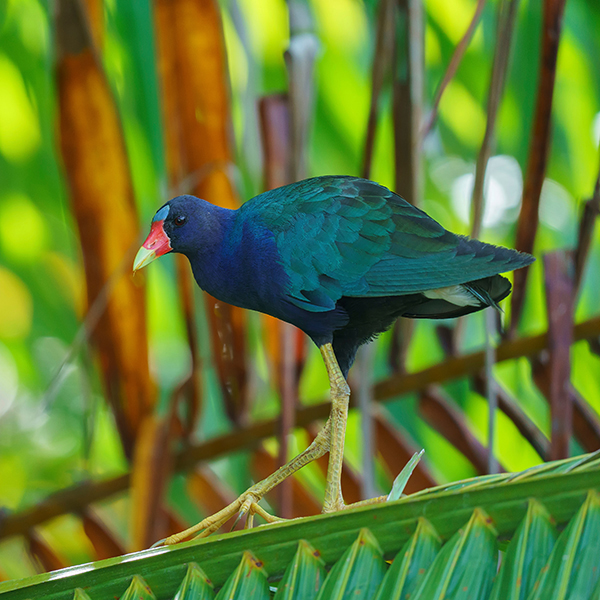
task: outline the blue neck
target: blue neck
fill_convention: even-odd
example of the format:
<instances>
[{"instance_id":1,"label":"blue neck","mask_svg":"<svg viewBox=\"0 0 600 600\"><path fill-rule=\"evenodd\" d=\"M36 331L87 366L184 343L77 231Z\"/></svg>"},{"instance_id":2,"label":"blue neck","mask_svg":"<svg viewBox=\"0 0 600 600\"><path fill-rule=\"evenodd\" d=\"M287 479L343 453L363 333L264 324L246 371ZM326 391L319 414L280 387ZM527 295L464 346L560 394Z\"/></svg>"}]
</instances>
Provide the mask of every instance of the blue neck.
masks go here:
<instances>
[{"instance_id":1,"label":"blue neck","mask_svg":"<svg viewBox=\"0 0 600 600\"><path fill-rule=\"evenodd\" d=\"M267 312L277 283L283 281L285 275L279 264L278 255L273 236L257 219L248 218L248 212L242 215L238 211L225 209L209 204L203 211L203 217L196 231L197 239L194 251L184 252L189 258L195 279L200 287L213 296L223 301L245 308Z\"/></svg>"}]
</instances>

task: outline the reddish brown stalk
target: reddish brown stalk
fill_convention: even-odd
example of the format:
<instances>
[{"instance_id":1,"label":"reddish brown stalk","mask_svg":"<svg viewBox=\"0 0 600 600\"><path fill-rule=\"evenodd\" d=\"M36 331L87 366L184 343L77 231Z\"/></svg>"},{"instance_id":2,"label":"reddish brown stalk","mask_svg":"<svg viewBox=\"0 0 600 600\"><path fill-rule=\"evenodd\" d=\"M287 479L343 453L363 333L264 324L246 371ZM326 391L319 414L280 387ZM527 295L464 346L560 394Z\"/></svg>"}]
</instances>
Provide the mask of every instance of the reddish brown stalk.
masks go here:
<instances>
[{"instance_id":1,"label":"reddish brown stalk","mask_svg":"<svg viewBox=\"0 0 600 600\"><path fill-rule=\"evenodd\" d=\"M563 250L550 253L544 256L546 298L549 328L548 329L548 353L542 359L540 364L544 373L540 375L547 381L547 398L550 404L551 418L551 436L550 461L569 457L569 445L572 433L573 410L570 389L570 350L573 340L573 287L572 272L573 260L572 253Z\"/></svg>"},{"instance_id":2,"label":"reddish brown stalk","mask_svg":"<svg viewBox=\"0 0 600 600\"><path fill-rule=\"evenodd\" d=\"M95 556L95 561L122 555L127 551L95 513L88 508L82 515L82 522L85 533L94 548Z\"/></svg>"},{"instance_id":3,"label":"reddish brown stalk","mask_svg":"<svg viewBox=\"0 0 600 600\"><path fill-rule=\"evenodd\" d=\"M379 109L379 101L385 77L392 67L395 40L394 31L395 8L396 0L382 0L379 6L375 47L372 69L372 80L370 105L366 131L361 176L366 179L370 179ZM355 371L358 371L359 383L356 387L356 399L361 412L362 458L361 499L366 499L376 495L374 469L374 424L371 412L373 379L372 374L372 348L366 347L359 350L357 355Z\"/></svg>"},{"instance_id":4,"label":"reddish brown stalk","mask_svg":"<svg viewBox=\"0 0 600 600\"><path fill-rule=\"evenodd\" d=\"M168 171L171 177L180 175L176 189L194 194L226 208L236 208L239 202L228 172L233 160L230 114L230 93L227 72L227 62L219 6L214 0L155 0L155 20L157 35L157 51L160 70L166 133ZM226 411L231 420L239 425L246 420L248 411L246 387L245 326L246 316L243 310L221 302L206 295L206 310L211 333L212 354L219 378Z\"/></svg>"},{"instance_id":5,"label":"reddish brown stalk","mask_svg":"<svg viewBox=\"0 0 600 600\"><path fill-rule=\"evenodd\" d=\"M421 155L422 146L420 132L422 117L424 78L424 28L423 5L420 0L397 0L397 6L394 12L394 22L395 30L393 64L393 109L395 156L395 191L417 207L422 202L423 174ZM400 373L404 370L406 355L414 326L413 321L400 319L393 327L393 340L389 361L393 370Z\"/></svg>"},{"instance_id":6,"label":"reddish brown stalk","mask_svg":"<svg viewBox=\"0 0 600 600\"><path fill-rule=\"evenodd\" d=\"M452 358L416 373L407 373L389 378L376 384L375 389L375 399L382 401L422 388L433 383L439 383L460 377L477 374L485 365L485 354L482 350L474 353ZM496 350L496 363L520 357L531 357L537 355L548 347L548 332L534 336L512 340L508 340L499 345ZM592 340L600 336L600 317L596 317L574 326L574 341L585 339Z\"/></svg>"},{"instance_id":7,"label":"reddish brown stalk","mask_svg":"<svg viewBox=\"0 0 600 600\"><path fill-rule=\"evenodd\" d=\"M600 422L598 414L573 386L570 386L570 394L572 399L573 413L573 429L576 437L583 448L586 452L591 452L600 448Z\"/></svg>"},{"instance_id":8,"label":"reddish brown stalk","mask_svg":"<svg viewBox=\"0 0 600 600\"><path fill-rule=\"evenodd\" d=\"M319 46L317 37L314 33L313 21L309 5L306 0L292 0L288 2L290 30L290 41L287 49L284 53L288 75L289 100L291 123L290 131L291 143L290 169L289 174L292 181L301 180L307 176L308 153L308 137L312 120L312 113L314 93L314 65Z\"/></svg>"},{"instance_id":9,"label":"reddish brown stalk","mask_svg":"<svg viewBox=\"0 0 600 600\"><path fill-rule=\"evenodd\" d=\"M193 186L186 187L185 174L186 163L184 154L182 124L180 117L177 78L177 47L175 40L177 33L175 26L175 12L172 5L158 0L154 5L154 16L158 50L157 55L158 70L161 83L161 103L163 115L166 160L168 183L172 195L188 192ZM191 372L189 378L180 385L173 398L176 403L182 401L187 404L186 419L182 424L181 434L187 438L193 430L201 410L201 391L202 387L200 358L198 349L197 328L194 301L193 282L187 260L181 255L176 255L177 276L180 300L184 317L191 360Z\"/></svg>"},{"instance_id":10,"label":"reddish brown stalk","mask_svg":"<svg viewBox=\"0 0 600 600\"><path fill-rule=\"evenodd\" d=\"M422 177L420 129L422 116L424 76L424 35L423 6L420 0L397 0L397 8L395 12L395 39L393 93L394 137L395 147L395 191L403 196L408 201L418 206L422 199Z\"/></svg>"},{"instance_id":11,"label":"reddish brown stalk","mask_svg":"<svg viewBox=\"0 0 600 600\"><path fill-rule=\"evenodd\" d=\"M551 117L557 58L565 0L545 0L542 33L538 88L527 168L525 176L522 205L517 229L516 248L521 251L532 253L538 226L540 196L545 176L551 141ZM514 285L511 303L511 322L507 334L509 338L515 335L522 313L525 296L525 291L529 267L525 267L514 272Z\"/></svg>"},{"instance_id":12,"label":"reddish brown stalk","mask_svg":"<svg viewBox=\"0 0 600 600\"><path fill-rule=\"evenodd\" d=\"M264 186L266 190L285 185L291 182L290 171L290 158L291 130L289 100L287 94L276 94L261 98L259 104L259 111L261 140L263 148L264 168Z\"/></svg>"},{"instance_id":13,"label":"reddish brown stalk","mask_svg":"<svg viewBox=\"0 0 600 600\"><path fill-rule=\"evenodd\" d=\"M512 40L519 0L501 0L498 7L496 44L487 107L487 120L484 136L477 160L471 205L473 214L471 236L476 239L480 235L484 212L484 190L487 166L495 147L495 133L497 116L504 90ZM495 382L493 376L494 351L492 338L495 331L494 315L488 310L485 314L486 342L486 365L485 369L486 387L486 395L488 402L488 473L497 473L497 462L493 451L495 434L496 412L498 401ZM460 319L454 331L455 338L460 339L463 325L465 321Z\"/></svg>"},{"instance_id":14,"label":"reddish brown stalk","mask_svg":"<svg viewBox=\"0 0 600 600\"><path fill-rule=\"evenodd\" d=\"M462 413L453 406L440 390L428 386L421 394L419 404L419 412L431 426L439 432L473 464L478 474L482 475L488 473L488 458L489 448L484 447L474 436L466 422ZM501 466L499 471L505 471Z\"/></svg>"},{"instance_id":15,"label":"reddish brown stalk","mask_svg":"<svg viewBox=\"0 0 600 600\"><path fill-rule=\"evenodd\" d=\"M514 398L505 390L501 386L497 385L495 391L497 398L498 406L509 418L513 422L520 433L532 446L544 461L548 460L550 445L548 439L544 434L527 415L520 405L518 401ZM473 381L474 389L483 396L487 395L485 378L480 374L475 377Z\"/></svg>"},{"instance_id":16,"label":"reddish brown stalk","mask_svg":"<svg viewBox=\"0 0 600 600\"><path fill-rule=\"evenodd\" d=\"M487 121L483 140L477 160L472 199L473 220L472 225L471 237L477 238L480 233L484 210L484 188L487 165L495 146L495 131L498 112L504 90L516 17L518 12L519 0L503 0L499 3L498 14L497 38L493 64L487 108Z\"/></svg>"},{"instance_id":17,"label":"reddish brown stalk","mask_svg":"<svg viewBox=\"0 0 600 600\"><path fill-rule=\"evenodd\" d=\"M45 540L34 531L30 531L25 534L28 552L36 565L39 572L47 572L65 568L69 565L55 552Z\"/></svg>"},{"instance_id":18,"label":"reddish brown stalk","mask_svg":"<svg viewBox=\"0 0 600 600\"><path fill-rule=\"evenodd\" d=\"M378 13L375 51L373 56L371 98L366 131L361 177L370 179L379 109L379 101L384 79L392 64L394 48L394 34L395 0L381 0ZM363 437L362 450L362 466L361 499L366 499L375 495L374 458L374 422L371 414L373 377L372 376L372 348L365 347L359 350L357 357L355 370L359 372L360 381L356 391L356 397L361 415L361 433Z\"/></svg>"},{"instance_id":19,"label":"reddish brown stalk","mask_svg":"<svg viewBox=\"0 0 600 600\"><path fill-rule=\"evenodd\" d=\"M132 550L140 550L148 547L158 540L164 538L168 533L166 529L167 524L161 509L166 488L173 465L173 459L170 449L170 433L168 420L162 419L150 414L146 419L141 428L136 446L132 468L131 490L133 510L131 519L132 539Z\"/></svg>"},{"instance_id":20,"label":"reddish brown stalk","mask_svg":"<svg viewBox=\"0 0 600 600\"><path fill-rule=\"evenodd\" d=\"M94 45L98 50L102 50L104 39L104 4L103 0L85 0L86 9L89 25L93 38Z\"/></svg>"},{"instance_id":21,"label":"reddish brown stalk","mask_svg":"<svg viewBox=\"0 0 600 600\"><path fill-rule=\"evenodd\" d=\"M301 332L291 325L277 320L271 317L265 316L263 321L267 329L267 341L275 378L277 383L281 399L280 429L278 433L279 448L278 467L286 464L289 459L289 436L293 430L295 422L295 413L298 395L298 379L303 359L302 345L298 343L302 336ZM275 95L262 98L259 107L261 136L263 145L265 177L265 189L272 189L291 182L290 168L292 157L291 133L292 125L288 95ZM292 482L285 479L278 488L279 506L278 514L284 518L290 518L292 514Z\"/></svg>"},{"instance_id":22,"label":"reddish brown stalk","mask_svg":"<svg viewBox=\"0 0 600 600\"><path fill-rule=\"evenodd\" d=\"M384 409L374 406L374 415L377 451L385 463L392 478L397 476L417 450L415 445L407 442L407 436L406 432L399 430L398 426L390 422L390 418L385 414ZM417 465L406 485L404 493L409 494L434 486L438 484L426 465L426 461L421 460Z\"/></svg>"},{"instance_id":23,"label":"reddish brown stalk","mask_svg":"<svg viewBox=\"0 0 600 600\"><path fill-rule=\"evenodd\" d=\"M56 68L59 110L60 149L70 189L71 204L80 235L86 278L88 305L92 306L105 294L106 305L92 334L92 339L98 351L106 396L112 408L126 455L131 458L137 432L146 415L153 410L155 391L148 369L144 286L133 282L128 269L125 275L123 260L136 245L138 229L131 177L118 112L108 84L96 55L80 2L76 0L61 0L57 2L56 39L59 48Z\"/></svg>"},{"instance_id":24,"label":"reddish brown stalk","mask_svg":"<svg viewBox=\"0 0 600 600\"><path fill-rule=\"evenodd\" d=\"M585 203L583 209L579 225L578 243L575 253L574 293L576 299L578 295L589 251L593 237L596 219L600 213L600 169L595 184L592 198Z\"/></svg>"},{"instance_id":25,"label":"reddish brown stalk","mask_svg":"<svg viewBox=\"0 0 600 600\"><path fill-rule=\"evenodd\" d=\"M394 12L395 0L382 0L379 5L375 49L373 59L371 93L371 98L365 140L361 177L369 179L371 171L379 108L379 100L385 76L391 66L394 41Z\"/></svg>"}]
</instances>

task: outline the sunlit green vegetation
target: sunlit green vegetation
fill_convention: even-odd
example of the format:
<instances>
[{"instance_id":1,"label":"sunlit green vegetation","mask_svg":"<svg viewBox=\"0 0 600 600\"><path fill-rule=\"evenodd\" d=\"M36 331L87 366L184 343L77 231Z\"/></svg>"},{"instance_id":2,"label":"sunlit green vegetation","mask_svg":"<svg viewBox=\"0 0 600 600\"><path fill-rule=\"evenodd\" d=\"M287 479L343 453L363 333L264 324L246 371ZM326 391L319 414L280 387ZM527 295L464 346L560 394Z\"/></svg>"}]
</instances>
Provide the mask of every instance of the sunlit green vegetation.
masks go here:
<instances>
[{"instance_id":1,"label":"sunlit green vegetation","mask_svg":"<svg viewBox=\"0 0 600 600\"><path fill-rule=\"evenodd\" d=\"M77 340L87 308L84 266L57 139L56 50L51 0L8 0L0 3L0 508L18 512L77 482L123 474L130 469L105 395L95 349ZM538 259L549 250L575 247L582 202L591 197L599 167L600 119L600 3L574 0L567 3L556 75L550 157L540 205L540 224L534 253ZM309 174L359 174L369 109L377 2L373 0L310 0L320 50L316 61L314 111L309 148ZM121 117L139 217L140 236L146 232L152 214L173 192L167 181L166 156L151 1L104 0L104 40L100 55ZM476 161L486 123L486 107L496 28L496 1L489 3L458 71L443 95L438 122L423 144L425 187L421 207L453 232L469 234L471 221L470 200ZM256 103L259 97L284 91L288 83L283 55L290 38L285 0L222 0L220 4L229 66L236 157L230 173L242 201L263 191L263 169ZM520 7L507 83L499 115L496 147L488 167L482 240L513 247L529 148L537 89L541 3L523 0ZM146 272L150 371L158 386L157 415L166 413L174 390L190 372L191 358L179 301L174 257L165 257ZM388 418L415 448L426 448L423 460L439 483L474 476L474 465L419 415L417 393L387 403ZM425 112L429 106L454 49L473 16L475 0L428 0L425 36ZM253 314L248 318L247 355L250 420L275 417L280 406L262 320ZM224 410L202 310L198 310L202 368L202 405L193 440L205 440L235 428ZM529 362L522 358L497 365L494 374L546 436L550 435L549 407L532 380ZM96 556L78 518L68 515L41 525L39 532L68 564L93 560ZM505 414L498 411L495 450L500 464L508 470L522 470L542 460ZM384 86L371 178L394 188L394 131L391 113L391 85ZM444 385L477 441L487 445L488 417L486 400L463 378ZM585 341L572 346L572 383L593 409L600 414L600 363ZM547 329L542 261L531 268L520 335L538 334ZM418 322L407 355L407 371L420 370L445 358L432 322ZM597 227L575 313L575 323L598 315L600 248ZM210 462L210 469L234 492L242 492L252 479L252 448ZM95 510L126 549L130 544L131 497L121 493L94 506ZM329 383L315 347L310 346L299 389L302 404L324 401ZM24 577L36 571L26 558L23 538L0 539L0 578ZM173 475L168 491L168 506L186 522L206 512L187 496L184 476ZM468 316L459 347L463 353L483 348L485 332L483 315ZM360 414L350 417L347 445L348 463L361 470ZM388 357L391 333L377 341L374 381L390 376ZM299 479L318 495L324 477L314 464ZM378 457L375 479L382 492L388 492L393 476ZM307 436L299 430L289 451L305 447ZM265 447L276 456L277 442L269 439ZM572 455L584 451L573 438ZM202 293L195 291L197 307L202 308ZM510 303L506 301L505 318L510 320Z\"/></svg>"}]
</instances>

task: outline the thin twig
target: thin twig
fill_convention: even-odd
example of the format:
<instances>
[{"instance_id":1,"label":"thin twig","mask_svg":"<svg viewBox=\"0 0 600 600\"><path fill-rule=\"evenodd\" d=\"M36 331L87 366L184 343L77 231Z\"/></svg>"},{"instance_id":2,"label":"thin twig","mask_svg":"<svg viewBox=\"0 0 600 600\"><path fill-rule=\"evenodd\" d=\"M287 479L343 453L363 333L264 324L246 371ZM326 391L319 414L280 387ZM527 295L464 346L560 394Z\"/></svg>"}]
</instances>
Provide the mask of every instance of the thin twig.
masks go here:
<instances>
[{"instance_id":1,"label":"thin twig","mask_svg":"<svg viewBox=\"0 0 600 600\"><path fill-rule=\"evenodd\" d=\"M376 491L375 482L375 466L374 462L375 452L374 434L375 426L372 409L373 403L373 373L375 344L368 344L359 349L357 360L358 378L356 393L357 404L361 417L361 433L362 437L360 446L362 454L361 469L362 473L361 490L361 499L371 498L382 493Z\"/></svg>"},{"instance_id":2,"label":"thin twig","mask_svg":"<svg viewBox=\"0 0 600 600\"><path fill-rule=\"evenodd\" d=\"M488 473L493 474L499 472L499 465L494 453L496 411L498 404L498 398L496 392L496 383L493 373L493 367L495 363L495 352L493 335L496 328L496 316L493 308L489 307L484 311L486 337L485 346L485 370L486 392L488 403Z\"/></svg>"},{"instance_id":3,"label":"thin twig","mask_svg":"<svg viewBox=\"0 0 600 600\"><path fill-rule=\"evenodd\" d=\"M452 57L440 84L437 90L433 101L431 110L426 121L421 130L421 140L425 139L433 127L437 118L439 107L443 93L448 85L455 75L466 51L469 45L479 22L487 0L478 0L474 15L465 33L456 47Z\"/></svg>"},{"instance_id":4,"label":"thin twig","mask_svg":"<svg viewBox=\"0 0 600 600\"><path fill-rule=\"evenodd\" d=\"M475 238L479 236L483 219L484 207L484 187L488 161L494 149L497 115L504 89L512 42L512 37L519 4L519 0L501 0L498 9L498 17L497 38L488 99L486 128L477 161L472 198L473 219L471 236Z\"/></svg>"}]
</instances>

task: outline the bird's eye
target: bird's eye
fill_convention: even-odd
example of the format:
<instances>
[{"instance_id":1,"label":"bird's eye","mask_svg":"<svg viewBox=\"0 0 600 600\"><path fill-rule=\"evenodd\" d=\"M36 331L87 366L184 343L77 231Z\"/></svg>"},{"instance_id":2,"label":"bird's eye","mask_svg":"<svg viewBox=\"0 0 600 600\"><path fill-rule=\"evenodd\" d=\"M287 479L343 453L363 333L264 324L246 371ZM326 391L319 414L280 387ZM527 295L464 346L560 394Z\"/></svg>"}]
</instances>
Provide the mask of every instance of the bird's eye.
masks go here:
<instances>
[{"instance_id":1,"label":"bird's eye","mask_svg":"<svg viewBox=\"0 0 600 600\"><path fill-rule=\"evenodd\" d=\"M177 227L180 227L186 223L188 217L181 215L175 218L174 222Z\"/></svg>"}]
</instances>

